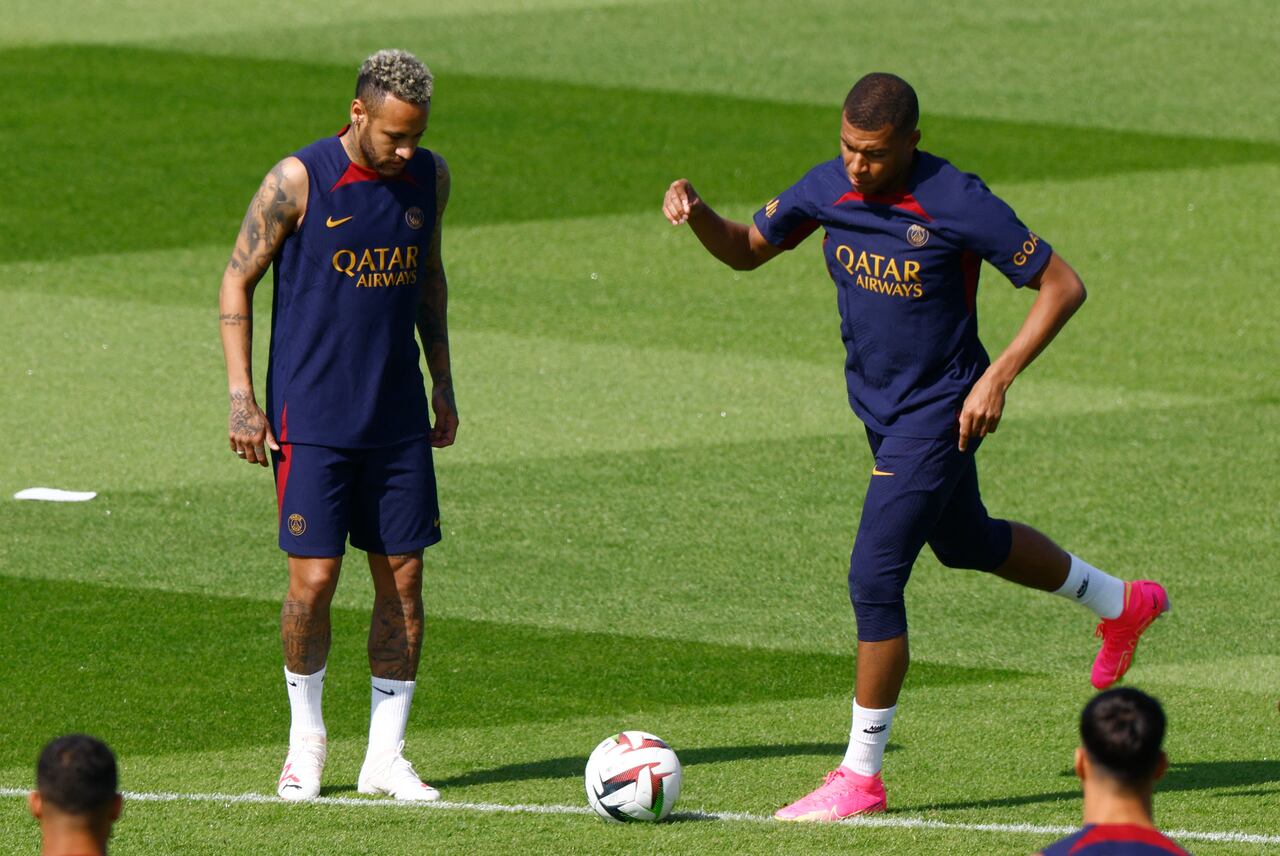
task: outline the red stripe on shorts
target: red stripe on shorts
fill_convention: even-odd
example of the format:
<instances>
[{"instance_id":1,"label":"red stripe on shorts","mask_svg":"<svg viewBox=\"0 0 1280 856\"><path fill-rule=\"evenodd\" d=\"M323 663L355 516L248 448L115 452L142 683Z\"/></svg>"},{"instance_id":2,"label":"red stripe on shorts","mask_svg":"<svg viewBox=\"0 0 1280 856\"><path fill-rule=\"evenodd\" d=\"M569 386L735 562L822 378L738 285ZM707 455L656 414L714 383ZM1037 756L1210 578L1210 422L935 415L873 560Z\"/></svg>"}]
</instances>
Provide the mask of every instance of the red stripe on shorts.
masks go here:
<instances>
[{"instance_id":1,"label":"red stripe on shorts","mask_svg":"<svg viewBox=\"0 0 1280 856\"><path fill-rule=\"evenodd\" d=\"M291 464L292 452L290 446L287 442L287 402L282 409L280 431L277 442L280 447L279 452L279 462L276 473L276 481L278 505L278 524L282 514L284 497Z\"/></svg>"}]
</instances>

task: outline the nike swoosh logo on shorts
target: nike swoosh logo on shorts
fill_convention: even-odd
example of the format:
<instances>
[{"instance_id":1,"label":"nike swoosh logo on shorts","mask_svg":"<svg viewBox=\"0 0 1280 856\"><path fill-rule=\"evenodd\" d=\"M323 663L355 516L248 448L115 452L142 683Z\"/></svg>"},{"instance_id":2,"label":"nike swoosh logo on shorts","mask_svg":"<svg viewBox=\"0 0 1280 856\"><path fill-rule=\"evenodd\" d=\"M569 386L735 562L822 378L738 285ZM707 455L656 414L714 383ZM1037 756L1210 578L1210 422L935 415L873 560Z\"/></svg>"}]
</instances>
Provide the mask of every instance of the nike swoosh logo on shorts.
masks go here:
<instances>
[{"instance_id":1,"label":"nike swoosh logo on shorts","mask_svg":"<svg viewBox=\"0 0 1280 856\"><path fill-rule=\"evenodd\" d=\"M872 476L891 476L896 475L892 472L882 471L875 467L873 467Z\"/></svg>"}]
</instances>

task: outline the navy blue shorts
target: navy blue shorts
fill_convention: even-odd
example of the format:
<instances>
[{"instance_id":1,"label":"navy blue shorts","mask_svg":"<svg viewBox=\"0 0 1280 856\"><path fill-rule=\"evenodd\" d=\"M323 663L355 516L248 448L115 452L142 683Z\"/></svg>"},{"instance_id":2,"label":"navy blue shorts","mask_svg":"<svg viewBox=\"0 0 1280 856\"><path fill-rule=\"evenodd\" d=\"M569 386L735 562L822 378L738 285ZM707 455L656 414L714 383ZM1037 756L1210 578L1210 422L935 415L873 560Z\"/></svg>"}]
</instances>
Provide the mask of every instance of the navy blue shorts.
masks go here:
<instances>
[{"instance_id":1,"label":"navy blue shorts","mask_svg":"<svg viewBox=\"0 0 1280 856\"><path fill-rule=\"evenodd\" d=\"M278 498L280 548L286 552L305 557L343 556L348 535L352 546L370 553L401 554L416 552L441 540L439 513L431 447L426 437L395 446L369 449L349 449L282 443L280 451L272 453Z\"/></svg>"},{"instance_id":2,"label":"navy blue shorts","mask_svg":"<svg viewBox=\"0 0 1280 856\"><path fill-rule=\"evenodd\" d=\"M875 461L850 562L849 587L860 641L882 641L907 632L904 592L913 564L927 542L942 565L992 572L1006 561L1011 547L1011 529L1007 521L990 518L981 498L974 456L978 443L971 441L969 451L960 453L955 438L923 439L886 436L866 430Z\"/></svg>"}]
</instances>

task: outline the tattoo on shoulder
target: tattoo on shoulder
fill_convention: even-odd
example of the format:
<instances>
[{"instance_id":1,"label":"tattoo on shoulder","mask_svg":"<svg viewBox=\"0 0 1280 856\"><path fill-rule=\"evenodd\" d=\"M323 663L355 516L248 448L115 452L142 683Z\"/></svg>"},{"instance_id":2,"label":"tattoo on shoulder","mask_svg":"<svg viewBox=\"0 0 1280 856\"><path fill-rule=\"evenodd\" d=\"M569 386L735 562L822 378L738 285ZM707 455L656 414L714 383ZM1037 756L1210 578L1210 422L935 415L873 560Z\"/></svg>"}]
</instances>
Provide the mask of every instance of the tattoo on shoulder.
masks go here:
<instances>
[{"instance_id":1,"label":"tattoo on shoulder","mask_svg":"<svg viewBox=\"0 0 1280 856\"><path fill-rule=\"evenodd\" d=\"M280 242L291 226L290 220L297 215L299 202L297 196L288 188L284 160L275 165L263 180L245 215L229 266L237 272L261 275L271 263Z\"/></svg>"}]
</instances>

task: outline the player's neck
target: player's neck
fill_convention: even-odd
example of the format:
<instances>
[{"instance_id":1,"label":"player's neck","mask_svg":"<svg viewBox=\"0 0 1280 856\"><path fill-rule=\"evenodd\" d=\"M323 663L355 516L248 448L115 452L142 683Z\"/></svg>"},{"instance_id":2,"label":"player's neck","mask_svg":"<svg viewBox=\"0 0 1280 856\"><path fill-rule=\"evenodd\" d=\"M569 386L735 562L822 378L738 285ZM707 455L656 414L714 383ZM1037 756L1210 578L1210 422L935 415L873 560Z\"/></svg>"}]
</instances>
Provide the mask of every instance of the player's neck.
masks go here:
<instances>
[{"instance_id":1,"label":"player's neck","mask_svg":"<svg viewBox=\"0 0 1280 856\"><path fill-rule=\"evenodd\" d=\"M1125 824L1154 828L1152 797L1150 793L1137 793L1117 788L1095 787L1086 789L1084 796L1084 815L1083 819L1085 824Z\"/></svg>"},{"instance_id":2,"label":"player's neck","mask_svg":"<svg viewBox=\"0 0 1280 856\"><path fill-rule=\"evenodd\" d=\"M106 846L96 836L87 830L77 830L55 835L46 835L41 851L42 856L104 856L107 852Z\"/></svg>"},{"instance_id":3,"label":"player's neck","mask_svg":"<svg viewBox=\"0 0 1280 856\"><path fill-rule=\"evenodd\" d=\"M345 133L340 136L339 139L349 160L356 165L364 169L369 170L373 169L372 165L366 162L355 138L355 129L349 126Z\"/></svg>"}]
</instances>

